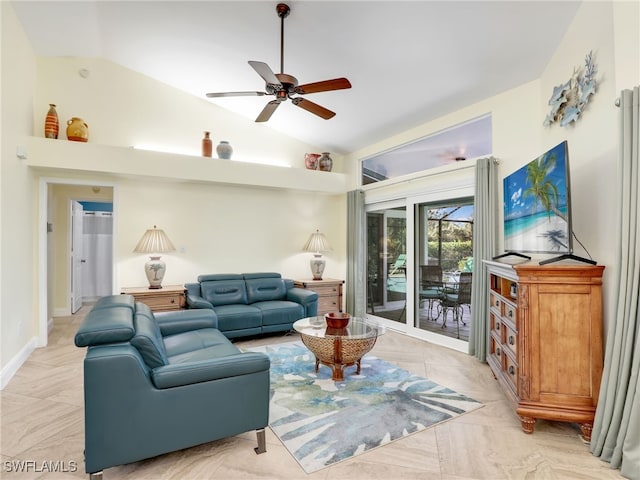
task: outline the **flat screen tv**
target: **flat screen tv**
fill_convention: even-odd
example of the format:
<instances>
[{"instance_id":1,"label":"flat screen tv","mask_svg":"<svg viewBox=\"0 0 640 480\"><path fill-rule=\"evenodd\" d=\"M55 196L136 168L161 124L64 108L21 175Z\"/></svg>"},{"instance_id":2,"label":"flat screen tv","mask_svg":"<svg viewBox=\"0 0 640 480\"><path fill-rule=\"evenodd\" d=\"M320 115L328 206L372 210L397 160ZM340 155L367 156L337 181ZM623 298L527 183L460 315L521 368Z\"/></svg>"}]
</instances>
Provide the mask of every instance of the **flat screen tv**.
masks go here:
<instances>
[{"instance_id":1,"label":"flat screen tv","mask_svg":"<svg viewBox=\"0 0 640 480\"><path fill-rule=\"evenodd\" d=\"M572 251L572 238L569 169L567 141L564 141L504 178L503 182L504 202L504 247L507 252L549 253L570 255Z\"/></svg>"}]
</instances>

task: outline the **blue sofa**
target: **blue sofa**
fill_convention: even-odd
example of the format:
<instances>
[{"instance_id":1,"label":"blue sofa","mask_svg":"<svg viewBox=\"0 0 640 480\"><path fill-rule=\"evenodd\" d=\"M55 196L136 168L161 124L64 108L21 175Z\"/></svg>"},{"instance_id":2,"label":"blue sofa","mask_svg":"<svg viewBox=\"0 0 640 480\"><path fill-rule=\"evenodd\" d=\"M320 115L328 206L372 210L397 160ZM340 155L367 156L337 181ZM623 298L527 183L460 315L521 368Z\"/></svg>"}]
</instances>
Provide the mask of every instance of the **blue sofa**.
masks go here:
<instances>
[{"instance_id":1,"label":"blue sofa","mask_svg":"<svg viewBox=\"0 0 640 480\"><path fill-rule=\"evenodd\" d=\"M187 310L154 314L144 303L136 303L131 295L117 295L101 298L85 318L75 336L76 347L88 347L84 362L85 467L91 478L100 478L103 469L133 462L253 430L257 431L258 441L257 454L266 451L264 428L268 425L270 388L269 383L270 360L268 356L254 352L241 353L217 328L217 322L212 310Z\"/></svg>"},{"instance_id":2,"label":"blue sofa","mask_svg":"<svg viewBox=\"0 0 640 480\"><path fill-rule=\"evenodd\" d=\"M277 332L288 332L296 320L317 315L318 295L312 291L294 287L292 280L282 278L279 273L264 272L260 273L230 274L210 274L198 276L197 283L186 283L187 296L186 301L188 309L208 309L215 312L218 323L218 329L229 338Z\"/></svg>"}]
</instances>

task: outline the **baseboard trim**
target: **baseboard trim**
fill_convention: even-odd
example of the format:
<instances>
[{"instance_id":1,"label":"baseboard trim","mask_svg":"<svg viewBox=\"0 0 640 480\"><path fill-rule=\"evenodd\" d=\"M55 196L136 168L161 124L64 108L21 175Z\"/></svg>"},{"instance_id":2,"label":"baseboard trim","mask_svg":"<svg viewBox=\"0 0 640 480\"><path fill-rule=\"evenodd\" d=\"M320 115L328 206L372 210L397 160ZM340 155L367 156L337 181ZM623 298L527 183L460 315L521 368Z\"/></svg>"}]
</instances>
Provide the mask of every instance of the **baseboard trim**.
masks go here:
<instances>
[{"instance_id":1,"label":"baseboard trim","mask_svg":"<svg viewBox=\"0 0 640 480\"><path fill-rule=\"evenodd\" d=\"M8 363L0 372L0 390L2 390L6 387L22 365L26 362L32 352L36 349L38 341L36 337L32 337L18 353Z\"/></svg>"},{"instance_id":2,"label":"baseboard trim","mask_svg":"<svg viewBox=\"0 0 640 480\"><path fill-rule=\"evenodd\" d=\"M70 316L71 314L70 310L67 308L55 308L53 312L53 317L66 316Z\"/></svg>"}]
</instances>

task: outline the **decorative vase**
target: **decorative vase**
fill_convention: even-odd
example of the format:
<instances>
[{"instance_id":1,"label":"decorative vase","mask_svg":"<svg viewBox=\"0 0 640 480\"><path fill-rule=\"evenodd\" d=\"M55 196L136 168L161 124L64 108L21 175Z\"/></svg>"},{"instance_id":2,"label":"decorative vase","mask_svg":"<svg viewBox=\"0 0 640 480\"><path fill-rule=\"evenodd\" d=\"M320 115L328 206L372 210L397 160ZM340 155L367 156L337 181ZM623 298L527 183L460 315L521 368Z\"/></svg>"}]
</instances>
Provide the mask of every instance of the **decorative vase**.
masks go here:
<instances>
[{"instance_id":1,"label":"decorative vase","mask_svg":"<svg viewBox=\"0 0 640 480\"><path fill-rule=\"evenodd\" d=\"M228 141L220 141L216 148L216 151L219 159L230 159L232 155L233 151L233 149L231 145L230 145Z\"/></svg>"},{"instance_id":2,"label":"decorative vase","mask_svg":"<svg viewBox=\"0 0 640 480\"><path fill-rule=\"evenodd\" d=\"M55 104L50 104L49 103L50 107L46 116L44 130L45 138L57 139L59 134L59 121L57 113Z\"/></svg>"},{"instance_id":3,"label":"decorative vase","mask_svg":"<svg viewBox=\"0 0 640 480\"><path fill-rule=\"evenodd\" d=\"M210 134L209 130L204 132L204 137L202 140L202 156L207 157L212 157L212 141L210 138Z\"/></svg>"},{"instance_id":4,"label":"decorative vase","mask_svg":"<svg viewBox=\"0 0 640 480\"><path fill-rule=\"evenodd\" d=\"M66 132L68 140L82 142L88 142L88 125L80 118L76 117L72 117L72 119L67 121L67 127Z\"/></svg>"},{"instance_id":5,"label":"decorative vase","mask_svg":"<svg viewBox=\"0 0 640 480\"><path fill-rule=\"evenodd\" d=\"M318 167L318 159L320 158L320 154L312 153L306 153L305 156L305 164L306 168L312 170L316 170Z\"/></svg>"},{"instance_id":6,"label":"decorative vase","mask_svg":"<svg viewBox=\"0 0 640 480\"><path fill-rule=\"evenodd\" d=\"M330 156L329 152L323 152L318 161L318 168L320 171L324 171L328 172L332 171L333 161Z\"/></svg>"}]
</instances>

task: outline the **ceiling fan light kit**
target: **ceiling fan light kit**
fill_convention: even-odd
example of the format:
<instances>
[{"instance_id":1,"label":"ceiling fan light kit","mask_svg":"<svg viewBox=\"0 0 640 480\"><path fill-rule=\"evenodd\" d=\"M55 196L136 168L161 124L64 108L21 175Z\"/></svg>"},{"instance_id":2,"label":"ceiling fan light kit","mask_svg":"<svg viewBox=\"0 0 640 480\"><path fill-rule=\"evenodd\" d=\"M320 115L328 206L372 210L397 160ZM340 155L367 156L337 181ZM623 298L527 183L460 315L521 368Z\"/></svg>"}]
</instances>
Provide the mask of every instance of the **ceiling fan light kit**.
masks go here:
<instances>
[{"instance_id":1,"label":"ceiling fan light kit","mask_svg":"<svg viewBox=\"0 0 640 480\"><path fill-rule=\"evenodd\" d=\"M324 119L331 119L336 113L305 98L294 96L351 88L349 80L343 77L300 85L294 76L284 73L284 20L290 13L290 8L287 4L279 3L276 7L276 12L281 21L280 73L275 73L266 63L257 61L248 61L249 65L265 80L265 92L253 91L206 93L207 98L213 98L233 96L259 96L268 95L275 96L275 100L270 100L257 117L255 122L265 122L269 120L280 104L288 99L295 105Z\"/></svg>"}]
</instances>

